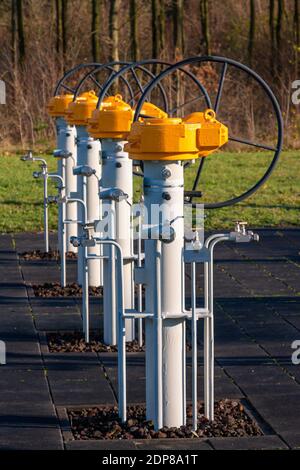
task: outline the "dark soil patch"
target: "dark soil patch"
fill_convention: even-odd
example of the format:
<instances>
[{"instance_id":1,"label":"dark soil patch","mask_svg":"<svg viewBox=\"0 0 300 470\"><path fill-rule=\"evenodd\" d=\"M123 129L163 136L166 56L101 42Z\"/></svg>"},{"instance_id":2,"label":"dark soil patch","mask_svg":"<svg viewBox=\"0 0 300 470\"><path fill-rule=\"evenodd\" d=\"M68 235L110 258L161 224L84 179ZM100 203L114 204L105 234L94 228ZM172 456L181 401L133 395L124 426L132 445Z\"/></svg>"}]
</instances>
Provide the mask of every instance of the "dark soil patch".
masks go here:
<instances>
[{"instance_id":1,"label":"dark soil patch","mask_svg":"<svg viewBox=\"0 0 300 470\"><path fill-rule=\"evenodd\" d=\"M19 254L19 256L23 259L27 261L34 260L53 260L57 261L60 259L60 255L58 250L49 250L49 252L45 252L40 250L35 250L31 251L26 251ZM77 254L73 252L66 252L66 257L68 260L77 259Z\"/></svg>"},{"instance_id":2,"label":"dark soil patch","mask_svg":"<svg viewBox=\"0 0 300 470\"><path fill-rule=\"evenodd\" d=\"M79 332L65 332L63 333L59 332L47 333L47 339L49 350L52 353L84 352L94 352L98 353L109 352L117 352L117 346L111 346L104 344L101 340L100 334L96 332L90 332L90 343L85 342L82 332L78 331ZM140 347L137 341L133 341L126 344L126 348L127 352L139 352L144 351L144 346Z\"/></svg>"},{"instance_id":3,"label":"dark soil patch","mask_svg":"<svg viewBox=\"0 0 300 470\"><path fill-rule=\"evenodd\" d=\"M82 287L75 283L67 284L67 286L63 288L59 283L43 283L45 284L37 285L33 284L32 287L34 291L34 295L37 297L47 298L52 297L78 297L82 296ZM89 295L93 297L101 296L103 291L102 287L89 287Z\"/></svg>"},{"instance_id":4,"label":"dark soil patch","mask_svg":"<svg viewBox=\"0 0 300 470\"><path fill-rule=\"evenodd\" d=\"M203 403L199 403L198 408L198 428L196 432L192 431L192 411L191 406L187 406L187 425L179 428L163 428L159 431L154 431L153 421L147 421L145 415L145 407L140 405L128 406L127 423L121 423L118 417L118 410L116 406L110 406L87 408L79 410L68 410L72 431L75 439L83 440L92 439L106 440L119 439L148 439L171 438L192 438L215 437L236 437L255 436L262 435L262 431L246 412L243 405L239 402L235 400L224 399L215 404L215 422L210 422L204 416L204 407Z\"/></svg>"}]
</instances>

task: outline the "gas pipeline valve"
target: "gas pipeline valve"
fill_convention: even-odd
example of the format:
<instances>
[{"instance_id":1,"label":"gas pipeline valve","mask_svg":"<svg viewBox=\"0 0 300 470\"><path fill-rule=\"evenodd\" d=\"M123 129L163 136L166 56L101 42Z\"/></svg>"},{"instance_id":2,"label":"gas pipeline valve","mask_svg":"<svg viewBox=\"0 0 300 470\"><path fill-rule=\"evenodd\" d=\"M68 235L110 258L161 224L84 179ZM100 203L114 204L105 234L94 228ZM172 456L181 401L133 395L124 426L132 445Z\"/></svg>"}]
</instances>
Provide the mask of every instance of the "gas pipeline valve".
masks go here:
<instances>
[{"instance_id":1,"label":"gas pipeline valve","mask_svg":"<svg viewBox=\"0 0 300 470\"><path fill-rule=\"evenodd\" d=\"M131 158L137 160L167 160L171 161L184 160L191 160L200 157L207 156L225 144L228 140L228 128L217 120L213 110L208 109L203 112L192 113L183 119L179 118L151 118L138 121L133 124L128 139L128 144L125 145L125 150L129 152Z\"/></svg>"}]
</instances>

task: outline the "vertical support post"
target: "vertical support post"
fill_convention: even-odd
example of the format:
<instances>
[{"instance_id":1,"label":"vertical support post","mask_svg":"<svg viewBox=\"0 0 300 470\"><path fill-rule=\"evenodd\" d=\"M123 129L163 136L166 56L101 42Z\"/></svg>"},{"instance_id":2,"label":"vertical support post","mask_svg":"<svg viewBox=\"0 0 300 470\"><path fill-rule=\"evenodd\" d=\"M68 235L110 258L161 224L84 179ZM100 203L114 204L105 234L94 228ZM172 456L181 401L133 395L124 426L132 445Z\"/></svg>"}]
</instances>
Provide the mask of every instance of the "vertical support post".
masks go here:
<instances>
[{"instance_id":1,"label":"vertical support post","mask_svg":"<svg viewBox=\"0 0 300 470\"><path fill-rule=\"evenodd\" d=\"M133 271L134 267L132 247L131 218L131 208L133 191L132 182L132 161L128 157L128 153L123 151L125 142L112 139L102 139L101 143L102 147L102 188L118 188L128 195L127 200L123 200L115 203L115 241L121 246L123 254L124 272L124 309L134 309L134 290ZM117 318L116 305L111 287L113 264L106 258L103 264L103 292L104 302L103 306L104 316L104 342L107 344L113 344L117 337L116 332L117 323L115 319ZM126 331L126 341L131 341L135 338L134 323L134 319L126 319L125 323ZM105 247L105 255L109 257L113 257L113 247Z\"/></svg>"},{"instance_id":2,"label":"vertical support post","mask_svg":"<svg viewBox=\"0 0 300 470\"><path fill-rule=\"evenodd\" d=\"M151 228L161 220L166 223L172 222L172 227L175 232L175 239L161 245L161 271L160 275L161 307L154 303L153 293L157 287L155 283L156 257L156 245L155 240L145 240L146 300L146 311L153 312L155 319L160 308L162 321L162 426L179 427L185 423L185 369L183 348L184 344L184 329L185 319L182 314L183 299L182 278L183 274L182 261L184 246L184 230L183 207L184 202L183 189L183 166L181 162L149 161L144 161L144 193L145 213L149 216L144 224ZM151 318L146 318L145 323L146 345L146 397L147 419L155 419L157 406L154 398L157 394L155 387L155 359L158 353L156 349L156 321ZM158 220L155 213L155 208L159 210L160 216Z\"/></svg>"},{"instance_id":3,"label":"vertical support post","mask_svg":"<svg viewBox=\"0 0 300 470\"><path fill-rule=\"evenodd\" d=\"M46 170L43 176L44 194L44 234L45 248L45 252L48 253L49 251L49 238L48 217L48 171L46 167L45 171Z\"/></svg>"},{"instance_id":4,"label":"vertical support post","mask_svg":"<svg viewBox=\"0 0 300 470\"><path fill-rule=\"evenodd\" d=\"M101 168L100 155L101 145L99 140L95 140L89 136L85 126L77 126L77 162L78 166L87 165L96 170L96 174L84 180L82 176L77 176L77 192L78 198L84 201L87 206L87 221L99 220L101 216L100 212L101 208L99 197L99 191L98 182L101 176ZM103 284L102 275L102 260L98 259L88 259L88 285L96 287ZM84 252L83 247L78 247L77 274L77 281L79 285L83 285L84 261ZM101 251L100 244L87 249L88 255L100 255ZM77 219L83 221L83 209L79 203L77 206ZM78 226L78 236L83 236L82 226Z\"/></svg>"},{"instance_id":5,"label":"vertical support post","mask_svg":"<svg viewBox=\"0 0 300 470\"><path fill-rule=\"evenodd\" d=\"M76 127L72 125L67 125L65 129L65 146L64 150L71 153L71 157L67 158L64 163L65 167L65 193L67 197L70 197L71 193L76 193L77 189L77 179L75 175L73 175L73 168L77 163L76 129ZM70 242L70 238L77 235L77 225L76 221L77 215L77 204L78 203L74 202L66 205L66 219L75 221L72 223L68 223L66 226L66 252L77 252L77 250Z\"/></svg>"},{"instance_id":6,"label":"vertical support post","mask_svg":"<svg viewBox=\"0 0 300 470\"><path fill-rule=\"evenodd\" d=\"M124 316L125 312L124 305L124 291L123 262L123 257L122 248L115 243L111 244L116 252L116 256L113 260L115 267L117 263L117 276L115 279L119 293L118 298L118 347L118 389L119 411L119 416L124 423L127 418L127 402L126 398L127 394L126 373L126 330Z\"/></svg>"},{"instance_id":7,"label":"vertical support post","mask_svg":"<svg viewBox=\"0 0 300 470\"><path fill-rule=\"evenodd\" d=\"M210 316L208 320L208 341L209 345L208 354L208 364L209 386L209 396L208 415L210 420L213 421L214 419L214 305L213 282L213 247L210 252L209 271L209 306ZM214 247L214 241L213 244Z\"/></svg>"},{"instance_id":8,"label":"vertical support post","mask_svg":"<svg viewBox=\"0 0 300 470\"><path fill-rule=\"evenodd\" d=\"M138 218L138 241L137 252L138 250L137 259L137 266L140 267L142 266L142 233L142 215L143 214L139 213ZM143 306L142 285L140 284L139 283L137 287L138 291L137 293L138 297L137 301L138 301L137 309L140 314L143 310ZM138 321L138 338L139 346L142 347L143 343L143 321L141 317Z\"/></svg>"},{"instance_id":9,"label":"vertical support post","mask_svg":"<svg viewBox=\"0 0 300 470\"><path fill-rule=\"evenodd\" d=\"M65 144L65 132L67 125L65 119L60 117L56 119L56 123L57 145L57 149L63 149ZM63 247L63 234L62 219L63 221L62 212L62 204L58 204L58 250L61 256L62 255ZM57 163L57 174L62 177L62 160L58 158Z\"/></svg>"},{"instance_id":10,"label":"vertical support post","mask_svg":"<svg viewBox=\"0 0 300 470\"><path fill-rule=\"evenodd\" d=\"M155 429L160 429L163 425L163 377L162 338L162 327L161 296L161 242L156 240L155 267L154 277L155 279L155 289L154 298L155 302L154 309L154 319L153 317L154 325L153 331L154 341L154 361L155 371L154 375L155 393L155 408L154 421Z\"/></svg>"},{"instance_id":11,"label":"vertical support post","mask_svg":"<svg viewBox=\"0 0 300 470\"><path fill-rule=\"evenodd\" d=\"M196 302L196 266L195 262L191 262L191 273L192 295L192 402L193 424L193 430L197 430L197 416L198 412L197 393L197 325Z\"/></svg>"},{"instance_id":12,"label":"vertical support post","mask_svg":"<svg viewBox=\"0 0 300 470\"><path fill-rule=\"evenodd\" d=\"M60 264L61 272L61 286L64 287L66 286L66 236L65 227L66 227L64 222L66 215L66 204L64 201L59 204L61 207L61 214L62 218L61 227L61 249L60 254L61 266ZM64 191L62 187L61 193L61 197L63 197Z\"/></svg>"},{"instance_id":13,"label":"vertical support post","mask_svg":"<svg viewBox=\"0 0 300 470\"><path fill-rule=\"evenodd\" d=\"M209 419L210 414L209 407L210 409L209 400L209 394L210 396L209 389L209 317L205 316L204 319L204 406L205 418ZM210 293L210 289L209 287L210 283L209 278L210 274L209 263L205 261L204 266L204 289L205 309L209 309L210 303L209 299Z\"/></svg>"},{"instance_id":14,"label":"vertical support post","mask_svg":"<svg viewBox=\"0 0 300 470\"><path fill-rule=\"evenodd\" d=\"M83 292L82 299L82 308L83 326L83 330L85 335L85 339L86 343L89 343L90 339L89 338L89 295L88 272L88 258L87 260L88 251L86 246L84 246L83 249L84 257L83 261L84 267L83 279L82 294Z\"/></svg>"},{"instance_id":15,"label":"vertical support post","mask_svg":"<svg viewBox=\"0 0 300 470\"><path fill-rule=\"evenodd\" d=\"M95 174L91 176L87 179L86 185L87 222L92 222L101 218L101 202L99 196L99 183L101 176L101 154L100 156L101 145L99 140L88 137L86 147L86 164L95 170ZM88 259L88 280L89 286L93 286L95 287L103 285L103 263L101 259ZM99 244L94 246L88 247L88 255L93 255L100 256L102 249ZM98 235L93 232L92 235Z\"/></svg>"}]
</instances>

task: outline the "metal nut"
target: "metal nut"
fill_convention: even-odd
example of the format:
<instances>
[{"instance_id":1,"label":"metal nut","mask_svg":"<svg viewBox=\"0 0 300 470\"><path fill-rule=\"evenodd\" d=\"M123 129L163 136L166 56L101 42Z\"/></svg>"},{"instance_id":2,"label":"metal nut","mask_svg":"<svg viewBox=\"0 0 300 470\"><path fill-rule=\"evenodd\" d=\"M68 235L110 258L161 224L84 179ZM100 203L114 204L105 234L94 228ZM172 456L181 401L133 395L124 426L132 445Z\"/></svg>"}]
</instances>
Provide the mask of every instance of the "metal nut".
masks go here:
<instances>
[{"instance_id":1,"label":"metal nut","mask_svg":"<svg viewBox=\"0 0 300 470\"><path fill-rule=\"evenodd\" d=\"M164 167L162 170L161 174L162 174L163 179L168 179L171 175L172 174L170 169L168 167Z\"/></svg>"}]
</instances>

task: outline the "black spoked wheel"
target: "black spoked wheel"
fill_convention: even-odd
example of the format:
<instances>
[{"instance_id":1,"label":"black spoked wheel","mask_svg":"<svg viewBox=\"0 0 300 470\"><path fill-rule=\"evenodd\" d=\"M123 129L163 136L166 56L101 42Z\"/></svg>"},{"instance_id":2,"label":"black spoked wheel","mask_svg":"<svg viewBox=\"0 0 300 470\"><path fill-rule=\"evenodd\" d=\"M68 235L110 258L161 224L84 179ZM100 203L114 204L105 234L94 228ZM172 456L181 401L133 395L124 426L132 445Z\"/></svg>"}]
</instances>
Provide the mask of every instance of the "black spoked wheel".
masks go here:
<instances>
[{"instance_id":1,"label":"black spoked wheel","mask_svg":"<svg viewBox=\"0 0 300 470\"><path fill-rule=\"evenodd\" d=\"M271 175L277 163L282 148L283 138L283 123L280 108L276 98L269 86L259 75L248 67L234 60L222 57L210 56L188 58L175 64L162 71L145 89L136 107L135 120L139 118L143 104L147 99L152 90L164 79L188 67L193 70L193 74L201 77L200 81L203 88L209 92L210 98L215 95L212 107L219 117L224 106L224 86L227 76L237 77L242 73L241 83L246 84L248 90L255 89L261 99L266 99L267 106L264 110L264 116L258 116L261 123L263 119L272 121L269 125L274 137L274 145L242 137L234 133L235 128L239 128L237 121L241 118L236 114L232 112L232 122L223 122L229 127L229 143L233 143L250 148L254 148L271 153L271 160L268 167L255 183L241 193L227 199L211 202L204 202L204 207L210 209L225 207L238 203L249 197L261 187ZM185 193L185 200L192 204L195 199L201 197L200 185L202 180L203 172L208 156L197 161L197 167L191 189ZM231 92L232 100L239 99L241 103L248 98L243 95L238 97L238 85ZM187 99L179 106L171 110L173 114L188 103ZM213 65L218 65L221 69L217 74L213 72ZM254 128L256 116L253 116ZM197 101L197 97L189 102ZM191 164L185 164L186 169Z\"/></svg>"}]
</instances>

